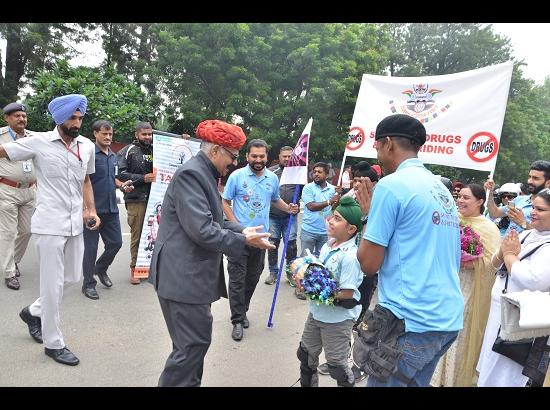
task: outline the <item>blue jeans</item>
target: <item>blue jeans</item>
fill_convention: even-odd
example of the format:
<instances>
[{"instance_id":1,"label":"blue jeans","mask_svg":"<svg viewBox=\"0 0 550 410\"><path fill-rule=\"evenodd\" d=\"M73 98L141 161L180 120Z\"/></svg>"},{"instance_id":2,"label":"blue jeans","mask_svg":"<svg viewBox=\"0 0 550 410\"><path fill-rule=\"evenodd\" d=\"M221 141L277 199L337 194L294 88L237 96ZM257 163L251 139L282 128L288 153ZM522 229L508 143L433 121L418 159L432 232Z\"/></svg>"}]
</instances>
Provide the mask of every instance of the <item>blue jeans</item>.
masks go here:
<instances>
[{"instance_id":1,"label":"blue jeans","mask_svg":"<svg viewBox=\"0 0 550 410\"><path fill-rule=\"evenodd\" d=\"M278 250L279 244L286 234L290 217L291 216L286 216L276 217L270 216L269 221L269 232L271 235L269 239L277 248L268 250L269 273L278 273L279 268L278 261ZM286 259L288 263L297 256L297 247L296 243L297 233L297 217L294 217L289 236L289 242L287 246Z\"/></svg>"},{"instance_id":2,"label":"blue jeans","mask_svg":"<svg viewBox=\"0 0 550 410\"><path fill-rule=\"evenodd\" d=\"M457 337L458 331L450 332L431 332L419 333L407 332L397 340L404 353L399 357L397 368L403 377L410 379L408 383L397 378L394 374L389 378L387 382L381 382L371 376L368 377L367 387L428 387L433 374L439 360L453 343Z\"/></svg>"},{"instance_id":3,"label":"blue jeans","mask_svg":"<svg viewBox=\"0 0 550 410\"><path fill-rule=\"evenodd\" d=\"M302 229L301 232L301 247L302 251L301 256L305 256L305 250L309 249L311 253L318 257L321 249L323 245L327 242L328 238L327 234L315 234L307 232Z\"/></svg>"}]
</instances>

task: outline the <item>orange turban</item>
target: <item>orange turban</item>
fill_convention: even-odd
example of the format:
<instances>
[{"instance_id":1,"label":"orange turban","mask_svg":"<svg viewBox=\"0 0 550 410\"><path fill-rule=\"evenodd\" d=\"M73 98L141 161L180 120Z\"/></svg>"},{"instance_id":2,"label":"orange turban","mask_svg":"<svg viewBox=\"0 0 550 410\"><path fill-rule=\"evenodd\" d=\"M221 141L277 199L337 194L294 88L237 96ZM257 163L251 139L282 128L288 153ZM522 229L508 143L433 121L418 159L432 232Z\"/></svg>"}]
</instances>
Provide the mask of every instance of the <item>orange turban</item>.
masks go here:
<instances>
[{"instance_id":1,"label":"orange turban","mask_svg":"<svg viewBox=\"0 0 550 410\"><path fill-rule=\"evenodd\" d=\"M205 141L224 146L230 148L239 149L246 143L246 137L243 131L239 126L231 124L218 120L205 120L198 125L196 131L196 136Z\"/></svg>"}]
</instances>

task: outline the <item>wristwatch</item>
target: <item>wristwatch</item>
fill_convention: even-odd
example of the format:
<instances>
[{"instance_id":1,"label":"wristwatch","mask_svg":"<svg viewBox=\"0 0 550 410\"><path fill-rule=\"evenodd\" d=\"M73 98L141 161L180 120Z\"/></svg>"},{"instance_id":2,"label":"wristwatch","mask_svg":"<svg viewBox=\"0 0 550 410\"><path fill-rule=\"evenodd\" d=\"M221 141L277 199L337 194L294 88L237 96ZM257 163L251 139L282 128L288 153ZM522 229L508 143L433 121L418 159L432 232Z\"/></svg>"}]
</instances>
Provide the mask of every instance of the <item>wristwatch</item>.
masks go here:
<instances>
[{"instance_id":1,"label":"wristwatch","mask_svg":"<svg viewBox=\"0 0 550 410\"><path fill-rule=\"evenodd\" d=\"M363 216L362 215L361 222L364 224L366 224L368 220L368 214Z\"/></svg>"}]
</instances>

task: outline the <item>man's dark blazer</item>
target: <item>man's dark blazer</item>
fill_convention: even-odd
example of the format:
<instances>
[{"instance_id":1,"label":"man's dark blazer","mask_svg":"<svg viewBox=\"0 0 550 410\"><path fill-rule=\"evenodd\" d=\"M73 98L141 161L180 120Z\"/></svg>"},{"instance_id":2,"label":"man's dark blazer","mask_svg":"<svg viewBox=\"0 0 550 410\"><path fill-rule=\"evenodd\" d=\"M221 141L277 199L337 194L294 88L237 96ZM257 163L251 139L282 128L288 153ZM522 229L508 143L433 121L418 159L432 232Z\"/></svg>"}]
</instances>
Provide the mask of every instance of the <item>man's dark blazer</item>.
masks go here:
<instances>
[{"instance_id":1,"label":"man's dark blazer","mask_svg":"<svg viewBox=\"0 0 550 410\"><path fill-rule=\"evenodd\" d=\"M155 287L159 296L165 299L191 304L209 304L223 297L227 297L227 290L224 277L222 254L237 257L244 253L246 241L242 233L243 227L236 223L224 220L221 196L217 188L218 172L208 157L200 150L197 155L186 162L175 172L164 197L158 234L151 262L149 280Z\"/></svg>"}]
</instances>

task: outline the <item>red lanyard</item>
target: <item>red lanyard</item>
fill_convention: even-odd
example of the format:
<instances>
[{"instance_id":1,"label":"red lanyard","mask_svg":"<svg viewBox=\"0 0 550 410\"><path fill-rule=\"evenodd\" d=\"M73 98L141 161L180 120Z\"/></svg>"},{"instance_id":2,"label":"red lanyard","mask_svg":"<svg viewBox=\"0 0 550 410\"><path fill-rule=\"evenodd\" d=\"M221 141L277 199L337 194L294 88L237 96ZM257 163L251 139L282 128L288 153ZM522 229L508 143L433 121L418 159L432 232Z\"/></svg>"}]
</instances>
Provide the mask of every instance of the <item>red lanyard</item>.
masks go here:
<instances>
[{"instance_id":1,"label":"red lanyard","mask_svg":"<svg viewBox=\"0 0 550 410\"><path fill-rule=\"evenodd\" d=\"M67 150L69 152L75 156L80 162L82 165L82 160L80 154L79 146L79 142L77 140L77 150L76 154L69 146L68 147L65 143L63 144Z\"/></svg>"}]
</instances>

